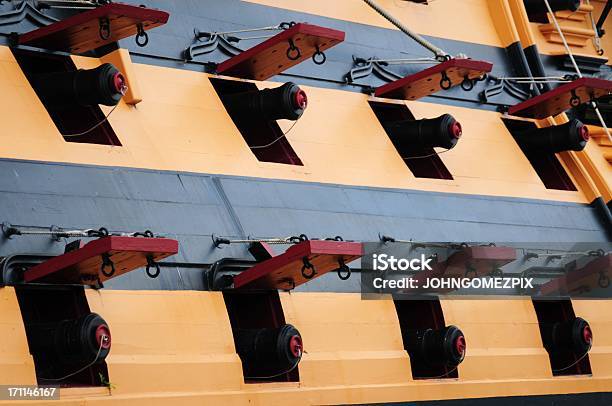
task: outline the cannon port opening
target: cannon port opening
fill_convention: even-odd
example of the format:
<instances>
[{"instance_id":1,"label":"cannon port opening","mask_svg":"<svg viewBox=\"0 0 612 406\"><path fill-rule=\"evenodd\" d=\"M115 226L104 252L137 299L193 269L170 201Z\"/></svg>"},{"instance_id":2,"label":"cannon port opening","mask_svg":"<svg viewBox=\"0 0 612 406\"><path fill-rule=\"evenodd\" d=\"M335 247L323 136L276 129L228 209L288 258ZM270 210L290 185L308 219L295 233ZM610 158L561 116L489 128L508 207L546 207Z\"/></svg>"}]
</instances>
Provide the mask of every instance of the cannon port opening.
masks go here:
<instances>
[{"instance_id":1,"label":"cannon port opening","mask_svg":"<svg viewBox=\"0 0 612 406\"><path fill-rule=\"evenodd\" d=\"M413 379L433 379L458 378L458 366L464 359L466 352L466 339L461 330L454 326L446 326L442 309L438 299L424 300L415 300L411 299L403 300L396 299L394 302L400 325L404 347L409 354Z\"/></svg>"},{"instance_id":2,"label":"cannon port opening","mask_svg":"<svg viewBox=\"0 0 612 406\"><path fill-rule=\"evenodd\" d=\"M389 125L394 122L405 121L417 121L405 104L388 103L369 101L370 106L406 165L415 177L422 178L453 180L453 176L447 168L440 157L436 152L433 147L420 145L407 145L401 141L403 137L393 137L390 132Z\"/></svg>"},{"instance_id":3,"label":"cannon port opening","mask_svg":"<svg viewBox=\"0 0 612 406\"><path fill-rule=\"evenodd\" d=\"M252 95L259 91L255 83L214 78L210 78L211 83L219 96L226 110L252 152L259 161L302 166L302 162L294 150L275 119L266 119L263 114L246 114L242 104L236 105L235 101L245 101L240 95ZM304 92L299 92L294 99L296 103L302 103L305 108L306 98ZM268 104L264 107L273 110L278 109L282 110L281 106ZM287 119L296 119L296 114L287 114ZM273 117L274 113L269 115Z\"/></svg>"},{"instance_id":4,"label":"cannon port opening","mask_svg":"<svg viewBox=\"0 0 612 406\"><path fill-rule=\"evenodd\" d=\"M57 93L53 88L57 84L57 80L49 77L77 71L77 67L68 55L52 54L33 51L13 49L13 54L26 77L41 101L58 130L67 142L96 144L118 146L122 145L105 115L98 104L83 105L73 100L59 100ZM114 81L120 85L125 82L122 75L115 75ZM67 86L66 91L73 90Z\"/></svg>"},{"instance_id":5,"label":"cannon port opening","mask_svg":"<svg viewBox=\"0 0 612 406\"><path fill-rule=\"evenodd\" d=\"M547 189L571 191L576 191L577 189L573 182L554 152L547 151L529 147L523 140L522 134L536 130L537 126L533 122L518 120L506 119L502 119L507 128L517 143L523 153Z\"/></svg>"},{"instance_id":6,"label":"cannon port opening","mask_svg":"<svg viewBox=\"0 0 612 406\"><path fill-rule=\"evenodd\" d=\"M536 312L543 344L549 355L553 376L582 375L591 375L591 368L588 353L591 347L593 339L593 332L588 322L580 317L576 317L570 300L532 300Z\"/></svg>"},{"instance_id":7,"label":"cannon port opening","mask_svg":"<svg viewBox=\"0 0 612 406\"><path fill-rule=\"evenodd\" d=\"M29 348L34 361L38 385L59 385L63 387L94 386L107 386L109 381L108 371L105 359L110 350L111 336L109 327L99 315L91 313L82 287L15 286L16 292L26 332Z\"/></svg>"},{"instance_id":8,"label":"cannon port opening","mask_svg":"<svg viewBox=\"0 0 612 406\"><path fill-rule=\"evenodd\" d=\"M280 298L277 291L240 292L226 290L223 294L231 325L236 349L242 361L244 379L245 383L286 382L299 382L299 375L298 364L301 358L303 350L302 337L294 326L286 324Z\"/></svg>"}]
</instances>

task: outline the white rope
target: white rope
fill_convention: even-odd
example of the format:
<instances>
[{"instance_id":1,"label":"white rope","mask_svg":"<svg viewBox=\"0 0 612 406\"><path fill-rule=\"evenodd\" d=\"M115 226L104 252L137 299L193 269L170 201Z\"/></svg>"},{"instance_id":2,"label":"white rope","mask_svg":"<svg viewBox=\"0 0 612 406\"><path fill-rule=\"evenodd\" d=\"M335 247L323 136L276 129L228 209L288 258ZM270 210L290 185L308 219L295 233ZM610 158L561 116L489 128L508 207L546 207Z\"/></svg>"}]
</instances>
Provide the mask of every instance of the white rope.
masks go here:
<instances>
[{"instance_id":1,"label":"white rope","mask_svg":"<svg viewBox=\"0 0 612 406\"><path fill-rule=\"evenodd\" d=\"M295 121L294 122L288 130L281 135L279 136L275 139L267 144L263 145L253 146L249 146L250 150L259 149L263 149L267 148L271 146L282 139L285 138L297 123L299 119Z\"/></svg>"},{"instance_id":2,"label":"white rope","mask_svg":"<svg viewBox=\"0 0 612 406\"><path fill-rule=\"evenodd\" d=\"M554 13L549 3L549 0L543 0L545 3L549 13L557 30L562 41L566 51L579 78L582 78L583 76L578 66L571 50L568 44ZM604 129L607 136L610 142L612 142L612 137L603 117L601 114L597 105L594 101L591 101L591 105L599 119L601 125Z\"/></svg>"},{"instance_id":3,"label":"white rope","mask_svg":"<svg viewBox=\"0 0 612 406\"><path fill-rule=\"evenodd\" d=\"M411 30L401 22L384 9L378 4L373 0L362 0L367 4L379 14L396 27L422 46L429 50L436 55L436 58L445 58L448 54L443 50L434 45L430 42L417 33Z\"/></svg>"},{"instance_id":4,"label":"white rope","mask_svg":"<svg viewBox=\"0 0 612 406\"><path fill-rule=\"evenodd\" d=\"M118 102L106 115L103 119L93 126L86 130L82 132L70 134L62 134L63 137L77 137L85 135L89 133L97 128L106 122L107 122L110 116L115 110L119 104Z\"/></svg>"}]
</instances>

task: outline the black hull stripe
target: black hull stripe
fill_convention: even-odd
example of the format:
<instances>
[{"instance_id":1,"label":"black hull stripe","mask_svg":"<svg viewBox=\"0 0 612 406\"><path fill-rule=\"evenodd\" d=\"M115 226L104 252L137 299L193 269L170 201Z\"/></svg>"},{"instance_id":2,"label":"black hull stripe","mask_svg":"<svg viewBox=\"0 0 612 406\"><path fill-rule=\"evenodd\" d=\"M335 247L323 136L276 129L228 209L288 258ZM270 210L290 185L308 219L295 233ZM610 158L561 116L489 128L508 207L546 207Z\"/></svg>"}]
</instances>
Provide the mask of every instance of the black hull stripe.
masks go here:
<instances>
[{"instance_id":1,"label":"black hull stripe","mask_svg":"<svg viewBox=\"0 0 612 406\"><path fill-rule=\"evenodd\" d=\"M103 226L116 231L141 231L146 229L181 240L181 251L172 261L210 263L225 257L248 258L245 247L212 248L211 235L238 236L285 236L303 233L316 238L337 236L359 241L377 241L380 233L403 239L413 238L434 241L561 242L599 242L609 240L601 224L597 208L584 204L517 198L470 195L312 183L294 181L126 168L11 160L2 159L0 166L0 221L23 225L48 226L54 225L72 228L96 228ZM155 280L147 279L144 273L136 272L108 283L107 287L123 289L202 289L201 269L191 275L167 272ZM19 253L61 253L65 244L51 242L45 238L15 237L9 240L0 239L0 256ZM359 288L338 283L337 278L329 278L329 290Z\"/></svg>"}]
</instances>

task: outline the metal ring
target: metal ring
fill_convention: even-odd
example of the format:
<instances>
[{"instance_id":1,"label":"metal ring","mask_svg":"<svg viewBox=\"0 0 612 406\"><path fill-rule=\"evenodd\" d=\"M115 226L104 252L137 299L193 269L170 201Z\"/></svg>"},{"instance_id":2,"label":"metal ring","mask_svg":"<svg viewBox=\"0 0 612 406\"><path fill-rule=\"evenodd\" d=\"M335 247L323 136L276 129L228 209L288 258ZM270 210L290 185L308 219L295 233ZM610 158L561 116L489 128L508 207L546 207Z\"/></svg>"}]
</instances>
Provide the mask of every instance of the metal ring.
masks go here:
<instances>
[{"instance_id":1,"label":"metal ring","mask_svg":"<svg viewBox=\"0 0 612 406\"><path fill-rule=\"evenodd\" d=\"M450 89L452 87L452 83L450 79L446 74L444 71L442 74L442 79L441 79L439 84L441 88L441 89L446 90Z\"/></svg>"},{"instance_id":2,"label":"metal ring","mask_svg":"<svg viewBox=\"0 0 612 406\"><path fill-rule=\"evenodd\" d=\"M99 20L99 34L100 38L104 41L109 40L111 36L110 24L108 20L109 19L104 18Z\"/></svg>"},{"instance_id":3,"label":"metal ring","mask_svg":"<svg viewBox=\"0 0 612 406\"><path fill-rule=\"evenodd\" d=\"M317 65L321 65L325 63L326 61L326 56L319 48L317 44L316 48L316 52L312 55L312 59L315 64ZM320 56L321 59L317 60L317 56Z\"/></svg>"},{"instance_id":4,"label":"metal ring","mask_svg":"<svg viewBox=\"0 0 612 406\"><path fill-rule=\"evenodd\" d=\"M461 83L461 88L465 91L471 91L474 87L474 81L470 79L467 77L465 77L463 81Z\"/></svg>"},{"instance_id":5,"label":"metal ring","mask_svg":"<svg viewBox=\"0 0 612 406\"><path fill-rule=\"evenodd\" d=\"M343 280L347 280L350 278L351 274L351 270L345 263L343 258L340 258L338 262L340 266L337 270L337 272L339 279Z\"/></svg>"},{"instance_id":6,"label":"metal ring","mask_svg":"<svg viewBox=\"0 0 612 406\"><path fill-rule=\"evenodd\" d=\"M608 288L610 285L610 279L605 272L605 271L601 272L599 277L598 282L599 287L604 288Z\"/></svg>"},{"instance_id":7,"label":"metal ring","mask_svg":"<svg viewBox=\"0 0 612 406\"><path fill-rule=\"evenodd\" d=\"M301 273L304 278L307 279L312 279L316 273L316 270L313 264L309 261L308 257L304 257L303 260L303 265L301 269ZM311 269L312 273L306 273L306 269Z\"/></svg>"},{"instance_id":8,"label":"metal ring","mask_svg":"<svg viewBox=\"0 0 612 406\"><path fill-rule=\"evenodd\" d=\"M579 96L577 96L575 92L572 92L572 96L570 99L570 106L573 107L577 107L581 104L581 100Z\"/></svg>"},{"instance_id":9,"label":"metal ring","mask_svg":"<svg viewBox=\"0 0 612 406\"><path fill-rule=\"evenodd\" d=\"M139 23L137 27L138 31L137 34L135 38L136 44L141 47L145 47L148 44L149 40L148 34L145 31L143 27L142 23Z\"/></svg>"},{"instance_id":10,"label":"metal ring","mask_svg":"<svg viewBox=\"0 0 612 406\"><path fill-rule=\"evenodd\" d=\"M152 256L148 254L147 259L146 274L151 278L156 278L159 276L160 272L160 267L158 263L154 261ZM151 273L150 270L151 267L155 267L156 271L155 273Z\"/></svg>"},{"instance_id":11,"label":"metal ring","mask_svg":"<svg viewBox=\"0 0 612 406\"><path fill-rule=\"evenodd\" d=\"M597 52L598 55L601 56L606 52L602 49L599 49Z\"/></svg>"},{"instance_id":12,"label":"metal ring","mask_svg":"<svg viewBox=\"0 0 612 406\"><path fill-rule=\"evenodd\" d=\"M284 30L288 29L296 25L296 22L294 21L290 21L292 22L281 22L279 25L279 29L280 27L283 31Z\"/></svg>"},{"instance_id":13,"label":"metal ring","mask_svg":"<svg viewBox=\"0 0 612 406\"><path fill-rule=\"evenodd\" d=\"M91 237L104 237L109 235L109 232L107 228L103 227L102 227L97 230L89 230L87 231L87 235Z\"/></svg>"},{"instance_id":14,"label":"metal ring","mask_svg":"<svg viewBox=\"0 0 612 406\"><path fill-rule=\"evenodd\" d=\"M301 52L298 47L295 46L292 39L291 39L287 42L289 42L289 47L287 50L286 55L289 60L293 61L298 60L301 56ZM295 54L291 53L295 51Z\"/></svg>"},{"instance_id":15,"label":"metal ring","mask_svg":"<svg viewBox=\"0 0 612 406\"><path fill-rule=\"evenodd\" d=\"M110 259L109 255L105 253L106 254L102 254L102 259L103 259L101 267L101 272L104 276L108 278L112 277L115 273L115 271L114 262ZM106 272L104 269L108 267L112 268L110 272Z\"/></svg>"}]
</instances>

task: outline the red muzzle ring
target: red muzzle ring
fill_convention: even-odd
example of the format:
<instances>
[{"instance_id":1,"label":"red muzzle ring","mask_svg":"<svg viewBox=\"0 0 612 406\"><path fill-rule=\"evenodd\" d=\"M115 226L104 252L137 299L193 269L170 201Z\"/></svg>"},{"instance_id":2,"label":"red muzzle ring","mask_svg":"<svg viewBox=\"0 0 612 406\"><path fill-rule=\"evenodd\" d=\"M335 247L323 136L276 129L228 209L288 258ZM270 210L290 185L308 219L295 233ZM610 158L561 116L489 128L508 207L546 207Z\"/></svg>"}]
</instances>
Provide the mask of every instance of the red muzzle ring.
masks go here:
<instances>
[{"instance_id":1,"label":"red muzzle ring","mask_svg":"<svg viewBox=\"0 0 612 406\"><path fill-rule=\"evenodd\" d=\"M111 337L110 330L107 325L101 324L96 328L95 335L96 340L97 344L101 346L102 349L109 349L111 346Z\"/></svg>"},{"instance_id":2,"label":"red muzzle ring","mask_svg":"<svg viewBox=\"0 0 612 406\"><path fill-rule=\"evenodd\" d=\"M585 343L591 345L593 340L593 336L591 328L588 325L584 327L582 333L582 337Z\"/></svg>"},{"instance_id":3,"label":"red muzzle ring","mask_svg":"<svg viewBox=\"0 0 612 406\"><path fill-rule=\"evenodd\" d=\"M290 339L289 346L290 351L293 355L293 356L297 358L301 356L302 354L303 349L303 345L301 337L297 335L293 335Z\"/></svg>"},{"instance_id":4,"label":"red muzzle ring","mask_svg":"<svg viewBox=\"0 0 612 406\"><path fill-rule=\"evenodd\" d=\"M117 93L125 94L127 87L125 79L121 72L116 72L113 77L113 84L114 88Z\"/></svg>"},{"instance_id":5,"label":"red muzzle ring","mask_svg":"<svg viewBox=\"0 0 612 406\"><path fill-rule=\"evenodd\" d=\"M298 89L294 96L294 106L300 109L305 109L307 106L307 95L305 91L301 89Z\"/></svg>"},{"instance_id":6,"label":"red muzzle ring","mask_svg":"<svg viewBox=\"0 0 612 406\"><path fill-rule=\"evenodd\" d=\"M454 121L449 127L449 131L451 136L457 139L459 139L462 135L462 128L461 124L457 121Z\"/></svg>"},{"instance_id":7,"label":"red muzzle ring","mask_svg":"<svg viewBox=\"0 0 612 406\"><path fill-rule=\"evenodd\" d=\"M586 125L584 125L579 128L579 134L584 141L588 141L590 138L590 136L588 128Z\"/></svg>"},{"instance_id":8,"label":"red muzzle ring","mask_svg":"<svg viewBox=\"0 0 612 406\"><path fill-rule=\"evenodd\" d=\"M463 356L467 347L465 337L462 335L455 340L455 349L457 353L461 356Z\"/></svg>"}]
</instances>

